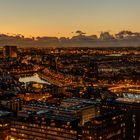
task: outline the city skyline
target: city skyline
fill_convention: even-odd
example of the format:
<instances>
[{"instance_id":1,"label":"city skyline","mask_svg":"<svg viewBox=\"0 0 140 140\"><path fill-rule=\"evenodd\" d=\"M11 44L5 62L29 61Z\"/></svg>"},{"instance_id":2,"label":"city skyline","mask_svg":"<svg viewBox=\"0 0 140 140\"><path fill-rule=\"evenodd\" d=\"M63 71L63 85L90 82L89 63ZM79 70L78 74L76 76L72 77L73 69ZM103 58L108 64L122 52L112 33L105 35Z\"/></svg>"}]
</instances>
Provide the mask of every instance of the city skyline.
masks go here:
<instances>
[{"instance_id":1,"label":"city skyline","mask_svg":"<svg viewBox=\"0 0 140 140\"><path fill-rule=\"evenodd\" d=\"M138 15L140 12L140 0L0 0L0 140L140 140L140 47L140 19Z\"/></svg>"},{"instance_id":2,"label":"city skyline","mask_svg":"<svg viewBox=\"0 0 140 140\"><path fill-rule=\"evenodd\" d=\"M130 1L132 0L105 0L107 1L99 0L76 0L78 1L73 0L67 1L69 0L27 0L22 1L16 0L11 1L9 0L0 0L1 5L0 6L0 13L1 21L0 32L5 34L9 33L14 34L22 34L27 37L34 36L53 36L62 37L60 36L70 37L74 36L76 30L81 30L87 33L87 35L98 34L102 31L108 31L114 34L122 30L130 30L134 32L140 32L138 13L140 12L139 7L140 2L137 0Z\"/></svg>"}]
</instances>

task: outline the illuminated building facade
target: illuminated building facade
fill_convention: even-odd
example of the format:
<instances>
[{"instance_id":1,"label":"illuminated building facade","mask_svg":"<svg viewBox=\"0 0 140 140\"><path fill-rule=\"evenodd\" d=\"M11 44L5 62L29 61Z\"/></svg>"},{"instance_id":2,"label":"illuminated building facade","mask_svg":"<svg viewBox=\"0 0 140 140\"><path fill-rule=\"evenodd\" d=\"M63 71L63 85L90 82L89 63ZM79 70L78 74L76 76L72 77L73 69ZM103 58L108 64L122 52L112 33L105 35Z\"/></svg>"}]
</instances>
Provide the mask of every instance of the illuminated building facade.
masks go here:
<instances>
[{"instance_id":1,"label":"illuminated building facade","mask_svg":"<svg viewBox=\"0 0 140 140\"><path fill-rule=\"evenodd\" d=\"M17 46L4 46L3 49L3 54L5 58L17 58Z\"/></svg>"}]
</instances>

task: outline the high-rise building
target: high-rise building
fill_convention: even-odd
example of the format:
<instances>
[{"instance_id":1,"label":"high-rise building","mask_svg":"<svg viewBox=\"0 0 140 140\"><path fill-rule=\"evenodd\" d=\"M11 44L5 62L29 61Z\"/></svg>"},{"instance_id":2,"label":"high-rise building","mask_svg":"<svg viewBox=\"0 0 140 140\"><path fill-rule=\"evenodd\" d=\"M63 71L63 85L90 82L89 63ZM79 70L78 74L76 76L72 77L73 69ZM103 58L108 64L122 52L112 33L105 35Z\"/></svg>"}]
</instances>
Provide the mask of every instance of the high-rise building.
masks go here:
<instances>
[{"instance_id":1,"label":"high-rise building","mask_svg":"<svg viewBox=\"0 0 140 140\"><path fill-rule=\"evenodd\" d=\"M7 46L9 45L3 47L3 54L4 58L16 58L17 56L17 46Z\"/></svg>"},{"instance_id":2,"label":"high-rise building","mask_svg":"<svg viewBox=\"0 0 140 140\"><path fill-rule=\"evenodd\" d=\"M52 69L57 72L58 72L58 57L54 56L51 56L50 61L50 65L51 69Z\"/></svg>"},{"instance_id":3,"label":"high-rise building","mask_svg":"<svg viewBox=\"0 0 140 140\"><path fill-rule=\"evenodd\" d=\"M89 74L91 77L92 78L97 78L98 76L98 67L96 62L91 60L89 64Z\"/></svg>"},{"instance_id":4,"label":"high-rise building","mask_svg":"<svg viewBox=\"0 0 140 140\"><path fill-rule=\"evenodd\" d=\"M88 81L89 83L89 81L92 82L94 81L92 80L96 80L98 77L98 66L96 61L94 60L88 60L88 62L86 63L88 63L87 67L85 71L85 75L84 76L87 82Z\"/></svg>"}]
</instances>

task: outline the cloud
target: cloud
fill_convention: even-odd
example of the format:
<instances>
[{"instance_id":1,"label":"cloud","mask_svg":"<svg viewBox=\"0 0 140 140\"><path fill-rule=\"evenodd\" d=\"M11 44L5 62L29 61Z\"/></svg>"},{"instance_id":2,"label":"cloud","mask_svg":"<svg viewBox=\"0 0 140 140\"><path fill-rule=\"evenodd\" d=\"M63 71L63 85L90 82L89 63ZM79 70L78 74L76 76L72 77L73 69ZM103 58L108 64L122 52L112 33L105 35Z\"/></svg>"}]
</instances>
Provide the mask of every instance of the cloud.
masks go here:
<instances>
[{"instance_id":1,"label":"cloud","mask_svg":"<svg viewBox=\"0 0 140 140\"><path fill-rule=\"evenodd\" d=\"M63 37L59 38L55 37L47 37L49 36L27 38L20 34L16 35L2 34L0 34L0 46L9 45L16 45L20 47L114 47L130 47L128 46L134 47L132 46L140 47L140 33L138 32L133 32L125 30L121 31L118 33L114 35L113 35L108 32L101 32L99 37L96 36L98 35L85 35L87 34L79 30L78 30L75 32L77 35L70 38Z\"/></svg>"}]
</instances>

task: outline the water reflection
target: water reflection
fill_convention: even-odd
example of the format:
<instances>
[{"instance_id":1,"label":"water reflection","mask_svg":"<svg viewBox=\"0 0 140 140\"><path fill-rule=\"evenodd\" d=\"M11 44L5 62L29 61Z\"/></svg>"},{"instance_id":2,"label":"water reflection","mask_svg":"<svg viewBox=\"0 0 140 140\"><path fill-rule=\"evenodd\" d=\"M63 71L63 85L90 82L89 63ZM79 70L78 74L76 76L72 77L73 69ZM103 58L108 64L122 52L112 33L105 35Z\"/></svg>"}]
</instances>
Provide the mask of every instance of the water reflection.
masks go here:
<instances>
[{"instance_id":1,"label":"water reflection","mask_svg":"<svg viewBox=\"0 0 140 140\"><path fill-rule=\"evenodd\" d=\"M28 82L32 82L30 81L40 83L50 84L49 83L41 79L37 73L33 74L32 76L20 77L19 80L21 82L27 83Z\"/></svg>"}]
</instances>

